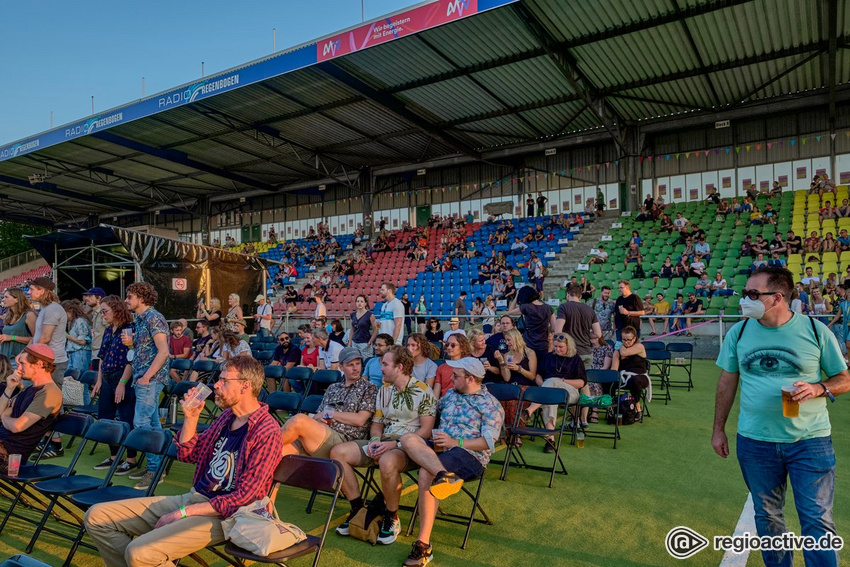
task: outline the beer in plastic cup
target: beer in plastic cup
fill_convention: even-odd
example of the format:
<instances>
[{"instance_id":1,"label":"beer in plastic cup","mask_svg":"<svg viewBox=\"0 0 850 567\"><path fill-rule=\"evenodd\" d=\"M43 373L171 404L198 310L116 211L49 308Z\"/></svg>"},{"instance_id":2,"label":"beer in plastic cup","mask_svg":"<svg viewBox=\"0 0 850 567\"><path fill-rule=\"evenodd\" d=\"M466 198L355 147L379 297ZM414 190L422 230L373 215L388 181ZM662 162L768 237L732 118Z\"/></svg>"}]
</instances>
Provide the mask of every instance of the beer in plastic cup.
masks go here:
<instances>
[{"instance_id":1,"label":"beer in plastic cup","mask_svg":"<svg viewBox=\"0 0 850 567\"><path fill-rule=\"evenodd\" d=\"M445 433L446 432L442 429L438 428L433 428L432 431L432 439L435 440L434 446L434 450L437 451L442 451L442 449L437 446L436 443L436 435Z\"/></svg>"},{"instance_id":2,"label":"beer in plastic cup","mask_svg":"<svg viewBox=\"0 0 850 567\"><path fill-rule=\"evenodd\" d=\"M579 448L584 448L585 442L585 434L583 433L578 433L576 437L576 447Z\"/></svg>"},{"instance_id":3,"label":"beer in plastic cup","mask_svg":"<svg viewBox=\"0 0 850 567\"><path fill-rule=\"evenodd\" d=\"M192 409L202 405L212 392L212 391L206 384L199 384L196 388L195 395L184 403L184 407L188 409Z\"/></svg>"},{"instance_id":4,"label":"beer in plastic cup","mask_svg":"<svg viewBox=\"0 0 850 567\"><path fill-rule=\"evenodd\" d=\"M8 464L7 475L10 477L18 477L21 461L21 454L9 454L8 457Z\"/></svg>"},{"instance_id":5,"label":"beer in plastic cup","mask_svg":"<svg viewBox=\"0 0 850 567\"><path fill-rule=\"evenodd\" d=\"M122 342L125 346L132 347L133 345L133 331L130 329L124 329L122 332Z\"/></svg>"},{"instance_id":6,"label":"beer in plastic cup","mask_svg":"<svg viewBox=\"0 0 850 567\"><path fill-rule=\"evenodd\" d=\"M329 408L325 409L322 415L323 420L325 420L329 425L331 421L332 421L335 414L335 410L332 408Z\"/></svg>"},{"instance_id":7,"label":"beer in plastic cup","mask_svg":"<svg viewBox=\"0 0 850 567\"><path fill-rule=\"evenodd\" d=\"M794 418L799 416L799 403L792 399L792 394L797 388L793 386L782 386L782 398L783 416L787 418Z\"/></svg>"}]
</instances>

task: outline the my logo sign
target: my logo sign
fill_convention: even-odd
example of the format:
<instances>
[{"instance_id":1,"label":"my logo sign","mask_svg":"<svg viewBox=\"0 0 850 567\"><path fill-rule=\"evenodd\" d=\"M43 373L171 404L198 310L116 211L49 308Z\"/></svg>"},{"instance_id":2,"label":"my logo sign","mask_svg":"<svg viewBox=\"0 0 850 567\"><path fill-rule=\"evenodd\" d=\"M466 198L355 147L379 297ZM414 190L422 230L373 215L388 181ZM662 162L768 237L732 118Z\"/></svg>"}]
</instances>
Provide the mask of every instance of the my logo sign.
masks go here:
<instances>
[{"instance_id":1,"label":"my logo sign","mask_svg":"<svg viewBox=\"0 0 850 567\"><path fill-rule=\"evenodd\" d=\"M337 39L338 40L330 40L324 45L323 50L323 56L331 55L335 57L341 46L341 40Z\"/></svg>"},{"instance_id":2,"label":"my logo sign","mask_svg":"<svg viewBox=\"0 0 850 567\"><path fill-rule=\"evenodd\" d=\"M668 552L673 558L680 559L686 559L694 555L709 545L709 541L704 536L685 526L678 526L669 531L665 540L665 546Z\"/></svg>"},{"instance_id":3,"label":"my logo sign","mask_svg":"<svg viewBox=\"0 0 850 567\"><path fill-rule=\"evenodd\" d=\"M462 18L464 10L469 9L470 4L470 0L453 0L448 3L446 16L449 17L456 13Z\"/></svg>"}]
</instances>

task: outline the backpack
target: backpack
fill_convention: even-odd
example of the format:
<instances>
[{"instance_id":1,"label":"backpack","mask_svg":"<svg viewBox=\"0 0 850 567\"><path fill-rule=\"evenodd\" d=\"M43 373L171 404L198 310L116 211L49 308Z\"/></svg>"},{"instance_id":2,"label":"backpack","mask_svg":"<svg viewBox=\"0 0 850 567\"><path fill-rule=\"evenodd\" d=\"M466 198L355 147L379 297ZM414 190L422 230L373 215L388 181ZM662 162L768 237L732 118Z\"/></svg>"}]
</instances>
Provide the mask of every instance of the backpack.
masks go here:
<instances>
[{"instance_id":1,"label":"backpack","mask_svg":"<svg viewBox=\"0 0 850 567\"><path fill-rule=\"evenodd\" d=\"M377 542L377 538L386 508L384 501L383 493L378 493L374 499L367 505L361 508L349 522L349 535L353 538L368 542L374 546Z\"/></svg>"},{"instance_id":2,"label":"backpack","mask_svg":"<svg viewBox=\"0 0 850 567\"><path fill-rule=\"evenodd\" d=\"M541 274L543 278L548 277L549 273L549 272L548 268L544 265L542 267Z\"/></svg>"},{"instance_id":3,"label":"backpack","mask_svg":"<svg viewBox=\"0 0 850 567\"><path fill-rule=\"evenodd\" d=\"M645 278L645 273L643 268L642 265L638 264L634 267L633 272L633 277L634 279Z\"/></svg>"},{"instance_id":4,"label":"backpack","mask_svg":"<svg viewBox=\"0 0 850 567\"><path fill-rule=\"evenodd\" d=\"M608 409L607 422L612 425L616 423L618 413L621 417L621 421L620 425L629 425L634 424L637 420L637 413L636 404L633 396L629 393L624 393L619 396L616 412L613 406Z\"/></svg>"}]
</instances>

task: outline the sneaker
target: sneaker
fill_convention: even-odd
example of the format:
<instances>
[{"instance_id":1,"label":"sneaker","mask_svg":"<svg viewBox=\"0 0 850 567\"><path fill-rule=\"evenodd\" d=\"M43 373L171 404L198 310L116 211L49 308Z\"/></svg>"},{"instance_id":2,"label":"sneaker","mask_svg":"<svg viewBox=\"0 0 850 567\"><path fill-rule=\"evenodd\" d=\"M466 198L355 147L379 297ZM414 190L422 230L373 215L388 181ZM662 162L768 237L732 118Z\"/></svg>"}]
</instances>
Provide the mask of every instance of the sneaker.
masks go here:
<instances>
[{"instance_id":1,"label":"sneaker","mask_svg":"<svg viewBox=\"0 0 850 567\"><path fill-rule=\"evenodd\" d=\"M463 484L463 480L459 478L452 472L441 471L435 478L430 486L429 491L437 500L442 500L459 492Z\"/></svg>"},{"instance_id":2,"label":"sneaker","mask_svg":"<svg viewBox=\"0 0 850 567\"><path fill-rule=\"evenodd\" d=\"M544 448L543 452L549 454L556 452L556 448L553 440L546 439Z\"/></svg>"},{"instance_id":3,"label":"sneaker","mask_svg":"<svg viewBox=\"0 0 850 567\"><path fill-rule=\"evenodd\" d=\"M122 476L134 472L138 469L138 463L131 463L127 461L124 461L116 468L115 475Z\"/></svg>"},{"instance_id":4,"label":"sneaker","mask_svg":"<svg viewBox=\"0 0 850 567\"><path fill-rule=\"evenodd\" d=\"M350 522L359 511L359 507L356 511L353 508L343 523L340 524L335 530L337 534L344 536L350 536L349 527Z\"/></svg>"},{"instance_id":5,"label":"sneaker","mask_svg":"<svg viewBox=\"0 0 850 567\"><path fill-rule=\"evenodd\" d=\"M401 524L398 515L388 515L384 516L379 533L378 532L377 542L386 545L394 543L401 530Z\"/></svg>"},{"instance_id":6,"label":"sneaker","mask_svg":"<svg viewBox=\"0 0 850 567\"><path fill-rule=\"evenodd\" d=\"M41 460L56 458L64 456L64 449L60 446L58 448L52 445L42 454Z\"/></svg>"},{"instance_id":7,"label":"sneaker","mask_svg":"<svg viewBox=\"0 0 850 567\"><path fill-rule=\"evenodd\" d=\"M135 484L133 488L140 490L145 490L149 489L154 478L154 472L150 471L146 471L138 483ZM157 483L161 483L166 475L163 474Z\"/></svg>"},{"instance_id":8,"label":"sneaker","mask_svg":"<svg viewBox=\"0 0 850 567\"><path fill-rule=\"evenodd\" d=\"M420 540L416 540L413 544L411 552L403 564L404 567L420 567L425 565L432 561L433 557L433 550L431 545L423 542Z\"/></svg>"},{"instance_id":9,"label":"sneaker","mask_svg":"<svg viewBox=\"0 0 850 567\"><path fill-rule=\"evenodd\" d=\"M147 470L142 468L138 468L135 471L130 473L128 478L132 480L138 480L142 479L147 472Z\"/></svg>"},{"instance_id":10,"label":"sneaker","mask_svg":"<svg viewBox=\"0 0 850 567\"><path fill-rule=\"evenodd\" d=\"M109 469L112 465L114 461L110 458L106 458L105 460L98 464L93 467L94 470L105 470Z\"/></svg>"}]
</instances>

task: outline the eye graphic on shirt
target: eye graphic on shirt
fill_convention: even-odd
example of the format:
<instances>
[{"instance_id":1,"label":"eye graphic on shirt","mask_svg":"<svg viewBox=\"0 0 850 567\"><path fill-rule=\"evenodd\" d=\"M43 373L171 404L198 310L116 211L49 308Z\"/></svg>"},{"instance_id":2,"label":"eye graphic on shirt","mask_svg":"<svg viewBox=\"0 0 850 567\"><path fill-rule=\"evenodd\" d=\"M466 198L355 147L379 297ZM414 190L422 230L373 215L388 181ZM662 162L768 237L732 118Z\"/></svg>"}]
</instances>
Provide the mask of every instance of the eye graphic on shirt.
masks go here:
<instances>
[{"instance_id":1,"label":"eye graphic on shirt","mask_svg":"<svg viewBox=\"0 0 850 567\"><path fill-rule=\"evenodd\" d=\"M797 362L797 358L791 351L781 348L771 348L752 351L745 356L741 362L741 365L746 371L780 377L792 376L800 373L801 369Z\"/></svg>"}]
</instances>

